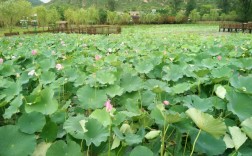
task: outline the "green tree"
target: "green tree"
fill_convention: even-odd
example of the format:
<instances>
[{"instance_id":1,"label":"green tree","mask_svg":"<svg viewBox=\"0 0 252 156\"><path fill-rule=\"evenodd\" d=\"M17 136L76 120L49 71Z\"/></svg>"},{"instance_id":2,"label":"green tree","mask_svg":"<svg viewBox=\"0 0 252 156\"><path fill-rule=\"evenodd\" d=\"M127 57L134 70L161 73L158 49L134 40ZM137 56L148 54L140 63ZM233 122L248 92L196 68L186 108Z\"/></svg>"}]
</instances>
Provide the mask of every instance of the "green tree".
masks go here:
<instances>
[{"instance_id":1,"label":"green tree","mask_svg":"<svg viewBox=\"0 0 252 156\"><path fill-rule=\"evenodd\" d=\"M39 25L43 27L43 31L44 29L44 27L48 24L47 19L48 21L47 16L47 9L43 6L39 6L35 8L34 7L36 14L37 12L38 21Z\"/></svg>"},{"instance_id":2,"label":"green tree","mask_svg":"<svg viewBox=\"0 0 252 156\"><path fill-rule=\"evenodd\" d=\"M56 8L54 7L48 10L48 12L47 19L48 23L53 25L57 22L55 21L59 21L60 20L60 16Z\"/></svg>"},{"instance_id":3,"label":"green tree","mask_svg":"<svg viewBox=\"0 0 252 156\"><path fill-rule=\"evenodd\" d=\"M116 12L108 11L107 14L107 22L112 25L117 24L120 22L120 18L118 14Z\"/></svg>"},{"instance_id":4,"label":"green tree","mask_svg":"<svg viewBox=\"0 0 252 156\"><path fill-rule=\"evenodd\" d=\"M251 18L252 10L252 0L239 0L240 4L239 11L240 17L241 15L241 20L244 22L249 22L247 21Z\"/></svg>"},{"instance_id":5,"label":"green tree","mask_svg":"<svg viewBox=\"0 0 252 156\"><path fill-rule=\"evenodd\" d=\"M175 19L177 23L182 23L184 21L185 17L185 12L186 11L182 10L180 11L176 14Z\"/></svg>"},{"instance_id":6,"label":"green tree","mask_svg":"<svg viewBox=\"0 0 252 156\"><path fill-rule=\"evenodd\" d=\"M188 16L192 10L194 10L197 6L196 0L189 0L188 4L187 2L186 11L186 15Z\"/></svg>"},{"instance_id":7,"label":"green tree","mask_svg":"<svg viewBox=\"0 0 252 156\"><path fill-rule=\"evenodd\" d=\"M215 21L218 20L219 16L218 10L216 9L211 9L210 12L209 16L211 21Z\"/></svg>"},{"instance_id":8,"label":"green tree","mask_svg":"<svg viewBox=\"0 0 252 156\"><path fill-rule=\"evenodd\" d=\"M82 24L85 24L87 21L86 14L87 16L87 11L82 8L78 10L77 9L74 13L74 17L73 15L74 19L73 17L74 21L74 22L78 27Z\"/></svg>"},{"instance_id":9,"label":"green tree","mask_svg":"<svg viewBox=\"0 0 252 156\"><path fill-rule=\"evenodd\" d=\"M70 27L72 26L73 23L74 25L74 21L75 11L73 9L69 8L67 10L66 9L64 13L65 19L66 20L67 20Z\"/></svg>"},{"instance_id":10,"label":"green tree","mask_svg":"<svg viewBox=\"0 0 252 156\"><path fill-rule=\"evenodd\" d=\"M218 0L217 4L218 2L218 6L222 11L224 13L228 13L230 9L230 0Z\"/></svg>"},{"instance_id":11,"label":"green tree","mask_svg":"<svg viewBox=\"0 0 252 156\"><path fill-rule=\"evenodd\" d=\"M214 7L212 4L203 4L205 5L201 5L199 9L200 13L200 15L209 14L210 14L210 10L215 8Z\"/></svg>"},{"instance_id":12,"label":"green tree","mask_svg":"<svg viewBox=\"0 0 252 156\"><path fill-rule=\"evenodd\" d=\"M99 17L100 21L98 21L102 24L105 24L107 21L107 11L101 8L100 10L99 8Z\"/></svg>"},{"instance_id":13,"label":"green tree","mask_svg":"<svg viewBox=\"0 0 252 156\"><path fill-rule=\"evenodd\" d=\"M117 10L116 9L116 1L114 0L108 0L107 4L108 8L108 10L113 11Z\"/></svg>"},{"instance_id":14,"label":"green tree","mask_svg":"<svg viewBox=\"0 0 252 156\"><path fill-rule=\"evenodd\" d=\"M97 8L93 6L87 9L87 23L90 24L97 24L99 21L99 13L98 9L95 9Z\"/></svg>"},{"instance_id":15,"label":"green tree","mask_svg":"<svg viewBox=\"0 0 252 156\"><path fill-rule=\"evenodd\" d=\"M0 4L0 15L1 19L8 28L11 33L13 29L13 28L18 21L24 16L26 16L24 17L30 16L31 12L31 3L25 0L8 0L10 1L5 1Z\"/></svg>"},{"instance_id":16,"label":"green tree","mask_svg":"<svg viewBox=\"0 0 252 156\"><path fill-rule=\"evenodd\" d=\"M172 10L173 15L176 15L179 11L180 10L183 3L183 0L173 0L171 1L173 12Z\"/></svg>"},{"instance_id":17,"label":"green tree","mask_svg":"<svg viewBox=\"0 0 252 156\"><path fill-rule=\"evenodd\" d=\"M189 15L190 20L194 23L200 20L201 17L199 11L198 13L196 9L195 9L191 11Z\"/></svg>"}]
</instances>

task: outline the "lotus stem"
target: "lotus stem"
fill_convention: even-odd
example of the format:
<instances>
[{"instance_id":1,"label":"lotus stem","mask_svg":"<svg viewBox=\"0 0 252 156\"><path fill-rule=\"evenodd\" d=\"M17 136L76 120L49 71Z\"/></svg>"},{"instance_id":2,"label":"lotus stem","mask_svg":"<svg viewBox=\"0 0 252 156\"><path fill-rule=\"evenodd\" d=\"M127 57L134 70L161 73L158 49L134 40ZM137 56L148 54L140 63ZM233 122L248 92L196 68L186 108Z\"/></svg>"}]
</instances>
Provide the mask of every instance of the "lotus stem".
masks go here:
<instances>
[{"instance_id":1,"label":"lotus stem","mask_svg":"<svg viewBox=\"0 0 252 156\"><path fill-rule=\"evenodd\" d=\"M192 150L190 156L192 156L195 148L195 145L201 132L201 129L200 129L194 141Z\"/></svg>"},{"instance_id":2,"label":"lotus stem","mask_svg":"<svg viewBox=\"0 0 252 156\"><path fill-rule=\"evenodd\" d=\"M164 125L162 137L161 150L161 156L164 156L164 152L165 140L165 136L167 131L169 127L169 123L166 128L164 123Z\"/></svg>"},{"instance_id":3,"label":"lotus stem","mask_svg":"<svg viewBox=\"0 0 252 156\"><path fill-rule=\"evenodd\" d=\"M186 147L188 139L188 134L187 132L185 143L183 152L183 156L185 155Z\"/></svg>"}]
</instances>

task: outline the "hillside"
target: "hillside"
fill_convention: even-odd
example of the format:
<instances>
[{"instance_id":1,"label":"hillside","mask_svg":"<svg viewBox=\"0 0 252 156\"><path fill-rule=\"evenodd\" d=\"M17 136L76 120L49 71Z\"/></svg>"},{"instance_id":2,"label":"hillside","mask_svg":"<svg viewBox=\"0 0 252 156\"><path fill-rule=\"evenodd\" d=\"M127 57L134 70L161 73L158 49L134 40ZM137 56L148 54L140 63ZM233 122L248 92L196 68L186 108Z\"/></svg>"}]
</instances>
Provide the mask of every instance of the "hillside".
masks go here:
<instances>
[{"instance_id":1,"label":"hillside","mask_svg":"<svg viewBox=\"0 0 252 156\"><path fill-rule=\"evenodd\" d=\"M173 0L116 0L116 10L124 11L125 10L141 10L161 8L168 4ZM99 8L105 8L107 5L107 1L105 0L53 0L47 5L60 5L64 4L69 5L73 5L79 7L89 7L93 5L94 5Z\"/></svg>"}]
</instances>

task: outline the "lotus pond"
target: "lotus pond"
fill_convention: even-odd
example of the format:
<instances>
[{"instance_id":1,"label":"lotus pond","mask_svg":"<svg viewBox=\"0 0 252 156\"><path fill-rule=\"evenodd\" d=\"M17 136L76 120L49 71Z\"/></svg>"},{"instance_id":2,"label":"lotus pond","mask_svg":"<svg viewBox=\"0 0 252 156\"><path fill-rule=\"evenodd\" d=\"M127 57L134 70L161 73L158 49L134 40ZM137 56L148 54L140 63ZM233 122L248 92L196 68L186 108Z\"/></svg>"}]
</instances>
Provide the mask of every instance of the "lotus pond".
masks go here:
<instances>
[{"instance_id":1,"label":"lotus pond","mask_svg":"<svg viewBox=\"0 0 252 156\"><path fill-rule=\"evenodd\" d=\"M124 28L122 34L105 36L101 35L53 34L45 34L4 38L0 38L0 156L26 156L30 155L55 156L67 155L74 156L129 156L152 156L215 155L249 156L252 152L252 39L251 34L223 33L218 33L218 26L187 26L183 25L177 28L163 25L164 26L134 26Z\"/></svg>"}]
</instances>

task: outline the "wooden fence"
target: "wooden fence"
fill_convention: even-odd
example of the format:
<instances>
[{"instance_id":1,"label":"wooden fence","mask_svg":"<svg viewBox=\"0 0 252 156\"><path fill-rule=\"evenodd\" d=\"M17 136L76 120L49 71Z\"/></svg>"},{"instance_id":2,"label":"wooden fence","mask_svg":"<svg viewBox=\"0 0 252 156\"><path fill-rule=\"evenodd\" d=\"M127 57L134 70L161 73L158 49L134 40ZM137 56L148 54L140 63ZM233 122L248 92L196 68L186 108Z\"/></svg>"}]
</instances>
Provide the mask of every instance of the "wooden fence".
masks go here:
<instances>
[{"instance_id":1,"label":"wooden fence","mask_svg":"<svg viewBox=\"0 0 252 156\"><path fill-rule=\"evenodd\" d=\"M88 26L83 26L67 28L50 28L49 26L48 30L26 31L24 31L23 34L31 34L48 33L64 33L71 34L69 33L87 34L106 34L104 35L113 34L117 34L121 33L121 26L103 25L86 25ZM18 32L16 33L11 33L13 34L7 33L3 34L6 36L19 35L20 33Z\"/></svg>"},{"instance_id":2,"label":"wooden fence","mask_svg":"<svg viewBox=\"0 0 252 156\"><path fill-rule=\"evenodd\" d=\"M233 31L237 32L239 31L252 33L252 23L221 23L219 26L219 33L222 30L224 33L227 29L228 32L233 32Z\"/></svg>"}]
</instances>

